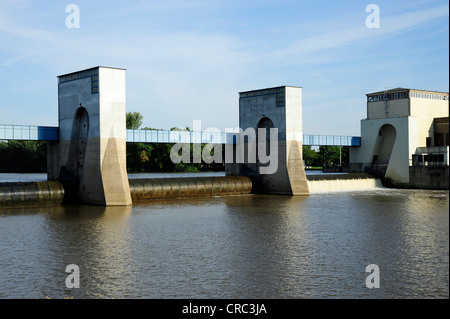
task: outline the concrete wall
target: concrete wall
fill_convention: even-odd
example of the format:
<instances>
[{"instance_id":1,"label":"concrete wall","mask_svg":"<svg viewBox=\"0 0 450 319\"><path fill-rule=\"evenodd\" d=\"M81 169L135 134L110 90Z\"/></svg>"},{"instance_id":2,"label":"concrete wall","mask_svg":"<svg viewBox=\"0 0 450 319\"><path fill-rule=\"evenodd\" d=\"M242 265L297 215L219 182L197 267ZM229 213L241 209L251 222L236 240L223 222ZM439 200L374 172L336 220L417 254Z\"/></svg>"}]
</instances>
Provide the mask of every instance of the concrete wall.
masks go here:
<instances>
[{"instance_id":1,"label":"concrete wall","mask_svg":"<svg viewBox=\"0 0 450 319\"><path fill-rule=\"evenodd\" d=\"M268 174L261 174L261 169L265 169L268 165L263 165L258 161L260 153L249 151L249 144L258 142L255 140L248 140L242 136L238 137L241 144L234 147L237 153L241 147L244 151L244 159L243 163L226 164L226 175L244 175L253 177L253 181L262 192L273 194L308 195L309 191L302 159L302 89L298 87L290 87L284 86L282 87L246 92L242 92L239 101L239 127L244 131L249 128L257 131L261 119L269 119L278 131L277 151L278 156L270 165L276 165L276 172ZM248 159L249 154L254 156L254 162Z\"/></svg>"},{"instance_id":2,"label":"concrete wall","mask_svg":"<svg viewBox=\"0 0 450 319\"><path fill-rule=\"evenodd\" d=\"M131 198L126 167L126 97L125 70L106 68L100 68L99 96L100 104L100 154L101 172L105 197L105 201L107 205L131 205Z\"/></svg>"},{"instance_id":3,"label":"concrete wall","mask_svg":"<svg viewBox=\"0 0 450 319\"><path fill-rule=\"evenodd\" d=\"M375 119L395 117L399 117L410 116L409 102L409 98L405 98L403 99L392 100L384 101L370 102L367 106L367 119Z\"/></svg>"},{"instance_id":4,"label":"concrete wall","mask_svg":"<svg viewBox=\"0 0 450 319\"><path fill-rule=\"evenodd\" d=\"M436 167L422 166L413 166L409 168L411 177L410 186L414 188L431 189L438 189L449 190L449 166Z\"/></svg>"},{"instance_id":5,"label":"concrete wall","mask_svg":"<svg viewBox=\"0 0 450 319\"><path fill-rule=\"evenodd\" d=\"M416 148L426 146L427 137L433 137L434 133L433 126L433 119L437 117L446 117L449 113L448 93L411 90L404 89L408 92L407 98L371 102L367 102L367 119L361 121L361 147L350 149L350 167L353 172L364 171L365 167L372 167L386 173L385 177L391 179L394 183L406 184L410 182L409 166L412 162L412 154L416 153ZM395 129L395 141L393 147L390 139L383 138L385 131L388 127L383 125L390 125ZM373 163L374 155L380 159L379 163ZM389 134L391 140L394 134ZM386 159L389 159L386 167ZM380 128L382 133L380 137Z\"/></svg>"},{"instance_id":6,"label":"concrete wall","mask_svg":"<svg viewBox=\"0 0 450 319\"><path fill-rule=\"evenodd\" d=\"M125 117L126 113L125 76L125 70L102 67L98 67L65 75L59 77L58 91L59 121L60 139L58 143L53 143L49 146L48 179L61 180L69 190L70 195L74 200L82 203L102 205L131 205L131 199L126 168L126 130ZM88 115L87 139L82 138L80 134L74 134L77 123L76 115L81 109L86 110ZM76 159L73 154L74 144L84 144L84 149L77 148ZM70 164L75 160L75 165Z\"/></svg>"},{"instance_id":7,"label":"concrete wall","mask_svg":"<svg viewBox=\"0 0 450 319\"><path fill-rule=\"evenodd\" d=\"M386 177L400 183L409 183L409 164L412 159L412 155L417 147L417 127L418 119L414 117L401 117L397 118L393 118L366 120L361 121L361 147L350 148L350 161L353 167L358 167L359 171L364 171L364 167L371 167L373 158L380 151L380 145L382 137L378 135L380 130L384 125L390 125L395 128L396 134L394 143L386 170Z\"/></svg>"},{"instance_id":8,"label":"concrete wall","mask_svg":"<svg viewBox=\"0 0 450 319\"><path fill-rule=\"evenodd\" d=\"M302 101L302 89L294 87L286 87L286 137L286 164L288 173L291 183L292 193L300 195L309 194L309 189L306 177L303 159L303 134Z\"/></svg>"},{"instance_id":9,"label":"concrete wall","mask_svg":"<svg viewBox=\"0 0 450 319\"><path fill-rule=\"evenodd\" d=\"M418 147L426 147L426 138L434 136L433 122L434 118L441 117L449 117L449 100L439 100L420 98L411 98L411 116L418 117Z\"/></svg>"}]
</instances>

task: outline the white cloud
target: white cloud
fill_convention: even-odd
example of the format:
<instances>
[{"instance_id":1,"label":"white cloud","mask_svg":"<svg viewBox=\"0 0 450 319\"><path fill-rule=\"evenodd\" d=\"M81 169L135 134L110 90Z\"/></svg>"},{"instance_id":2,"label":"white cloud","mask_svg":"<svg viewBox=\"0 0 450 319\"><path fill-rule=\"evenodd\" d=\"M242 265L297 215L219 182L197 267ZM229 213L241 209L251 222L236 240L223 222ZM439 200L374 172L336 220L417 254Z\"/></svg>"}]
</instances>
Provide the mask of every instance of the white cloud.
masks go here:
<instances>
[{"instance_id":1,"label":"white cloud","mask_svg":"<svg viewBox=\"0 0 450 319\"><path fill-rule=\"evenodd\" d=\"M143 112L146 126L163 127L191 125L193 119L199 119L208 127L237 127L238 91L269 83L301 85L305 83L283 83L287 80L301 81L316 74L311 65L317 65L322 62L351 59L347 46L371 38L381 40L382 36L403 32L448 15L448 4L418 11L386 16L382 12L380 29L367 29L363 18L360 25L353 26L349 23L337 30L325 32L326 28L320 28L320 34L292 42L288 38L278 42L278 46L235 32L221 31L217 29L181 29L174 20L167 24L171 28L149 28L133 29L121 28L120 22L112 31L98 23L98 29L90 30L82 10L81 29L51 28L22 19L16 20L13 10L0 10L0 72L20 67L20 62L46 70L54 76L79 69L100 65L127 68L127 94L129 110ZM161 17L156 21L150 21L151 25L163 23L165 12L189 10L214 10L227 5L220 1L182 1L178 1L134 2L117 11L113 6L99 13L100 18L112 16L129 23L129 14L151 13L153 18L161 12ZM361 90L357 85L338 82L337 77L330 79L325 73L321 84ZM62 7L60 24L64 25L65 12ZM14 5L15 1L9 0L2 8ZM290 70L278 70L279 66L288 66ZM29 2L21 0L20 5L26 7ZM339 54L334 53L338 48L343 49ZM325 108L333 105L323 104Z\"/></svg>"},{"instance_id":2,"label":"white cloud","mask_svg":"<svg viewBox=\"0 0 450 319\"><path fill-rule=\"evenodd\" d=\"M365 21L361 21L361 24L353 27L337 30L301 40L294 43L283 49L268 53L265 59L271 59L289 61L311 62L310 58L306 60L299 59L299 57L307 57L312 54L348 45L357 41L393 33L397 33L406 31L414 27L441 17L448 16L449 6L444 4L443 6L435 7L413 12L410 12L399 15L385 17L381 15L381 27L378 29L370 29L365 26Z\"/></svg>"}]
</instances>

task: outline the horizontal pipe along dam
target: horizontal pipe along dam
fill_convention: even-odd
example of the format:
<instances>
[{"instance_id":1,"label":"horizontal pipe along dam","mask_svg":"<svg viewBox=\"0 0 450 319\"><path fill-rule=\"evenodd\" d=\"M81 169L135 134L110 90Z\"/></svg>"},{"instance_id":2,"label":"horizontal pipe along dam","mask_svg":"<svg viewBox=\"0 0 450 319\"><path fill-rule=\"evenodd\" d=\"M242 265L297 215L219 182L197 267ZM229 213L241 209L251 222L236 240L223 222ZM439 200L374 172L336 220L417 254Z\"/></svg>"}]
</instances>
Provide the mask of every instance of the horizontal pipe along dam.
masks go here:
<instances>
[{"instance_id":1,"label":"horizontal pipe along dam","mask_svg":"<svg viewBox=\"0 0 450 319\"><path fill-rule=\"evenodd\" d=\"M246 194L252 193L252 182L248 177L242 176L224 176L222 177L201 177L134 179L129 180L131 196L134 201L145 200L171 198L231 195ZM57 181L47 181L43 182L30 182L0 183L0 206L19 205L27 206L32 205L52 205L64 204L65 191L63 185Z\"/></svg>"},{"instance_id":2,"label":"horizontal pipe along dam","mask_svg":"<svg viewBox=\"0 0 450 319\"><path fill-rule=\"evenodd\" d=\"M129 179L130 192L133 201L140 201L156 199L234 195L254 193L253 183L249 177L243 176L223 176L221 177L192 177L170 178ZM26 182L0 183L0 206L60 205L64 203L65 189L59 181L45 181L43 182ZM369 174L361 173L349 173L351 174L313 175L307 176L311 193L337 192L379 188L383 187L380 180Z\"/></svg>"},{"instance_id":3,"label":"horizontal pipe along dam","mask_svg":"<svg viewBox=\"0 0 450 319\"><path fill-rule=\"evenodd\" d=\"M0 206L19 205L40 205L38 206L47 205L57 205L62 203L64 198L64 189L61 183L57 181L44 181L40 182L18 182L0 183Z\"/></svg>"},{"instance_id":4,"label":"horizontal pipe along dam","mask_svg":"<svg viewBox=\"0 0 450 319\"><path fill-rule=\"evenodd\" d=\"M142 200L168 198L187 197L210 196L248 194L252 192L252 182L248 177L242 176L227 176L223 177L203 177L181 178L165 178L143 179L129 179L132 200Z\"/></svg>"}]
</instances>

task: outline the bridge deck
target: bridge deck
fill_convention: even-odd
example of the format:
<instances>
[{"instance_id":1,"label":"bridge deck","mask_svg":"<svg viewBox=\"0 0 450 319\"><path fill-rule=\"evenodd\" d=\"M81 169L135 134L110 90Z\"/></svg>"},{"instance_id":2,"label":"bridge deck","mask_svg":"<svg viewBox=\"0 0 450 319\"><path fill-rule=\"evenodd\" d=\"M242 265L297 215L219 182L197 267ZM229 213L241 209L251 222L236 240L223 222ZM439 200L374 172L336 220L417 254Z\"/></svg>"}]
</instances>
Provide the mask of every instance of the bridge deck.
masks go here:
<instances>
[{"instance_id":1,"label":"bridge deck","mask_svg":"<svg viewBox=\"0 0 450 319\"><path fill-rule=\"evenodd\" d=\"M58 127L39 126L21 125L8 125L0 124L0 140L24 140L47 141L57 141L59 138L59 134Z\"/></svg>"},{"instance_id":2,"label":"bridge deck","mask_svg":"<svg viewBox=\"0 0 450 319\"><path fill-rule=\"evenodd\" d=\"M159 143L201 143L230 144L236 142L235 134L222 132L202 132L180 131L156 130L127 130L126 142ZM58 127L20 125L8 125L0 124L0 140L27 140L50 141L58 141ZM361 138L353 136L317 135L311 135L303 134L303 145L314 146L344 146L357 147L361 145Z\"/></svg>"}]
</instances>

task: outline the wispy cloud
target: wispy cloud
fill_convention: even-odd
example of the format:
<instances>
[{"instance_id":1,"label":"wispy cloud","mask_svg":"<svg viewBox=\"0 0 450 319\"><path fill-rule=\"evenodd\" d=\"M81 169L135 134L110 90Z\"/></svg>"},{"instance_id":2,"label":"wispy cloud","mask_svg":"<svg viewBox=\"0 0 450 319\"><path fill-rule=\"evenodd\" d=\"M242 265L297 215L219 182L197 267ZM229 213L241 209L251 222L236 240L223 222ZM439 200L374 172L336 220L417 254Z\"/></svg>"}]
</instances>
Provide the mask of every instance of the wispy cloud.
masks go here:
<instances>
[{"instance_id":1,"label":"wispy cloud","mask_svg":"<svg viewBox=\"0 0 450 319\"><path fill-rule=\"evenodd\" d=\"M356 22L354 5L345 3L339 14L323 17L321 9L311 2L284 1L284 5L295 5L297 9L307 6L313 17L300 15L285 22L281 13L269 11L280 7L270 1L238 2L217 0L171 1L133 1L125 5L118 1L85 2L81 7L81 28L70 30L64 27L65 12L63 3L59 8L44 12L50 5L39 5L28 0L0 0L0 76L4 76L3 83L9 87L24 85L20 80L13 82L8 73L20 78L23 65L31 66L26 73L40 72L26 84L33 87L32 81L43 81L41 75L47 76L47 86L52 88L56 75L98 65L122 67L127 69L127 99L132 110L143 113L148 126L168 127L189 125L193 119L201 119L206 126L237 127L237 91L283 84L306 86L310 102L324 109L346 104L356 108L359 100L353 96L342 97L341 101L330 102L322 93L324 87L361 95L375 85L385 86L388 70L383 69L378 76L370 79L361 76L361 70L368 62L393 68L397 62L409 55L411 30L427 31L416 35L425 41L432 41L433 32L449 32L446 23L438 23L435 29L428 26L448 15L449 5L445 4L407 12L396 9L398 13L388 13L381 5L381 29L366 29L364 6L360 6L361 21ZM400 46L394 51L385 52L366 50L364 45L374 42L388 41L401 33L406 33L408 45ZM417 71L404 70L398 74L389 73L389 84L404 80L408 76L414 77ZM431 46L418 46L416 52L426 55ZM47 19L34 16L37 6ZM47 99L54 103L54 90ZM18 103L12 97L8 105ZM268 25L264 18L274 18ZM359 128L359 114L354 125ZM251 15L260 10L261 15ZM60 21L56 28L54 20ZM360 55L355 57L355 48ZM402 4L401 9L410 7ZM327 123L320 129L327 129Z\"/></svg>"},{"instance_id":2,"label":"wispy cloud","mask_svg":"<svg viewBox=\"0 0 450 319\"><path fill-rule=\"evenodd\" d=\"M374 28L370 29L366 27L364 21L361 21L361 24L353 27L338 30L303 39L295 42L285 48L271 52L265 55L264 59L273 59L285 61L288 63L293 61L298 62L302 60L298 57L307 56L311 54L341 47L361 40L378 37L378 36L408 31L410 29L438 18L444 17L449 15L449 5L444 5L413 12L409 12L402 14L393 16L381 17L381 27L377 29ZM311 61L309 58L307 61Z\"/></svg>"}]
</instances>

